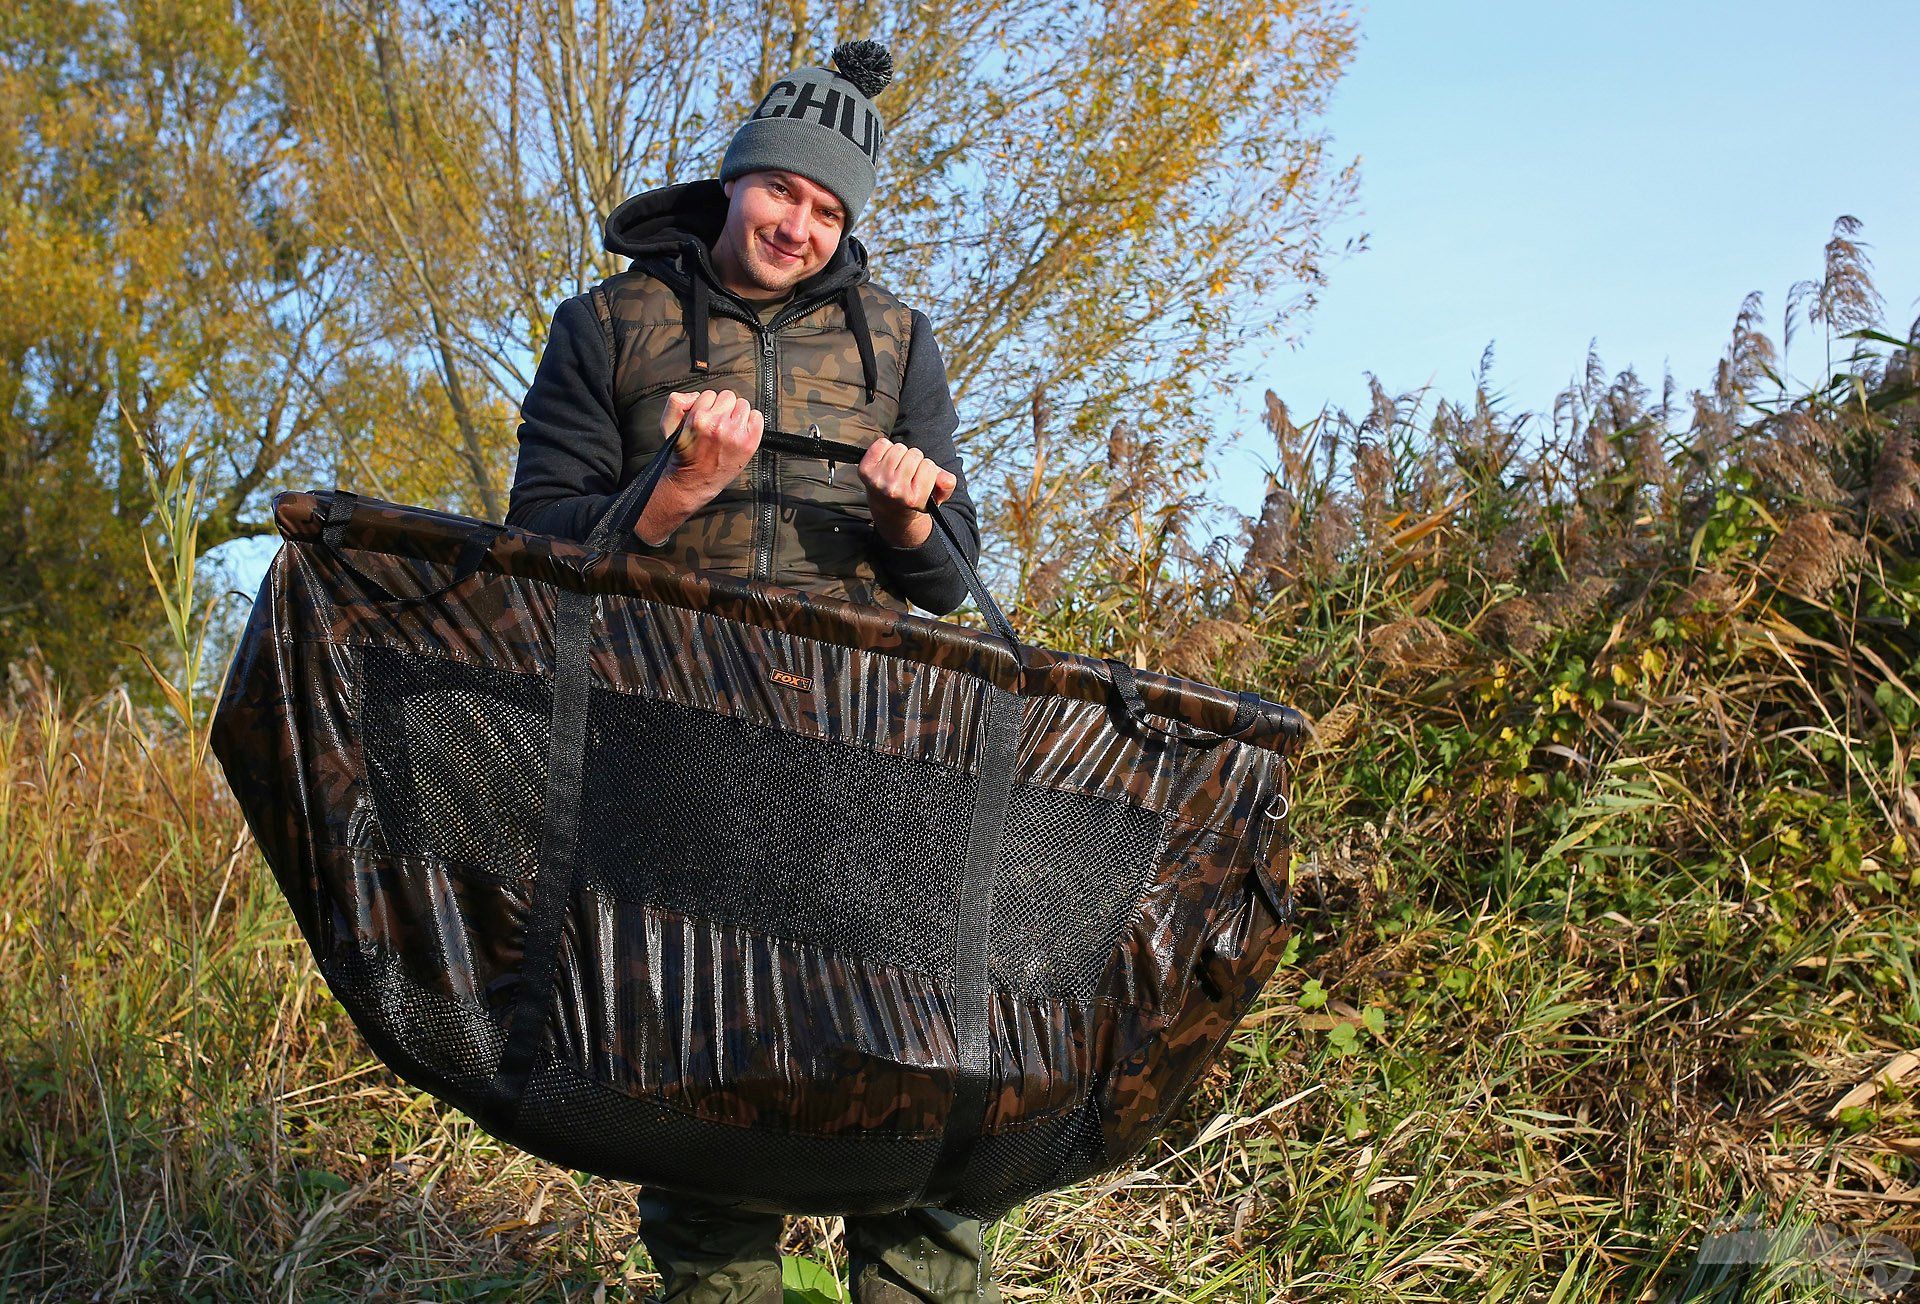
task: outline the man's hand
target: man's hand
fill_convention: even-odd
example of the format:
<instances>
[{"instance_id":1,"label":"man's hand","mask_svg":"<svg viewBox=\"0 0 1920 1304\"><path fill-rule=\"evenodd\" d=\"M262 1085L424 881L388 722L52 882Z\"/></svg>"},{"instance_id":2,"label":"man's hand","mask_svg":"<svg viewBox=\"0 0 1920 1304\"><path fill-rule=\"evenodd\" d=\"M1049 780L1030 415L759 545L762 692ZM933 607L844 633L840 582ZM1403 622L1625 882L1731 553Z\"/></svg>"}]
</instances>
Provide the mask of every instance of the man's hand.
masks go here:
<instances>
[{"instance_id":1,"label":"man's hand","mask_svg":"<svg viewBox=\"0 0 1920 1304\"><path fill-rule=\"evenodd\" d=\"M764 416L745 399L731 391L704 390L697 393L669 393L662 419L662 437L670 437L685 416L688 425L675 450L671 463L635 525L635 535L650 546L659 546L698 509L706 504L741 472L758 448L764 429Z\"/></svg>"},{"instance_id":2,"label":"man's hand","mask_svg":"<svg viewBox=\"0 0 1920 1304\"><path fill-rule=\"evenodd\" d=\"M917 548L926 542L934 528L928 505L946 501L958 485L956 476L926 457L921 450L883 438L876 440L866 451L857 469L865 487L875 528L888 543L901 548Z\"/></svg>"}]
</instances>

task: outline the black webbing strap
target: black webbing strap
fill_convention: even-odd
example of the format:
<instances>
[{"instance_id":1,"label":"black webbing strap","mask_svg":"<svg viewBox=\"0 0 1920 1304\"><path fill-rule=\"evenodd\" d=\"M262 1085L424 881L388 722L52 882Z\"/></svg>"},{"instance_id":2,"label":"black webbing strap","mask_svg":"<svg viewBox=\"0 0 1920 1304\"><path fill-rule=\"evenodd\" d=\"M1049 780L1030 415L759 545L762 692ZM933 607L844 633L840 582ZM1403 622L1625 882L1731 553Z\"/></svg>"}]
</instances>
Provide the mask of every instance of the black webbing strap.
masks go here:
<instances>
[{"instance_id":1,"label":"black webbing strap","mask_svg":"<svg viewBox=\"0 0 1920 1304\"><path fill-rule=\"evenodd\" d=\"M1208 745L1244 735L1257 721L1263 700L1257 693L1246 691L1239 692L1231 727L1223 732L1213 732L1176 720L1172 729L1154 723L1139 691L1136 672L1130 663L1109 657L1104 663L1109 669L1109 684L1129 727L1151 731L1168 738L1199 745Z\"/></svg>"},{"instance_id":2,"label":"black webbing strap","mask_svg":"<svg viewBox=\"0 0 1920 1304\"><path fill-rule=\"evenodd\" d=\"M502 1057L487 1095L488 1124L510 1128L541 1047L553 992L562 928L571 897L577 858L589 688L590 631L595 605L594 595L563 587L558 593L554 641L555 654L544 828L525 934L521 980Z\"/></svg>"},{"instance_id":3,"label":"black webbing strap","mask_svg":"<svg viewBox=\"0 0 1920 1304\"><path fill-rule=\"evenodd\" d=\"M930 504L931 514L938 533L945 543L950 556L961 573L970 595L995 634L1008 643L1018 662L1023 660L1021 642L1011 623L986 587L975 566L965 555L957 533L943 504Z\"/></svg>"},{"instance_id":4,"label":"black webbing strap","mask_svg":"<svg viewBox=\"0 0 1920 1304\"><path fill-rule=\"evenodd\" d=\"M941 503L928 503L927 508L952 560L964 579L969 594L995 634L1007 642L1018 660L1022 657L1020 640L1011 623L981 579L977 567L966 555L948 509ZM826 439L819 434L817 426L811 426L806 434L770 430L763 433L761 444L775 451L814 458L832 463L848 462L857 466L867 451L860 446Z\"/></svg>"},{"instance_id":5,"label":"black webbing strap","mask_svg":"<svg viewBox=\"0 0 1920 1304\"><path fill-rule=\"evenodd\" d=\"M414 604L438 597L467 580L479 571L494 543L504 531L504 527L496 524L483 525L467 532L454 563L452 576L447 582L418 594L403 596L395 595L383 584L357 567L345 554L344 538L361 501L356 494L336 488L330 493L323 518L321 544L340 566L378 601L401 606Z\"/></svg>"},{"instance_id":6,"label":"black webbing strap","mask_svg":"<svg viewBox=\"0 0 1920 1304\"><path fill-rule=\"evenodd\" d=\"M591 625L595 608L594 595L564 587L559 590L555 615L554 660L544 829L525 935L521 980L502 1057L486 1096L487 1121L503 1129L512 1127L529 1077L540 1056L554 991L561 937L576 875L590 684ZM593 564L634 526L665 470L688 421L684 417L655 458L608 506L586 540Z\"/></svg>"},{"instance_id":7,"label":"black webbing strap","mask_svg":"<svg viewBox=\"0 0 1920 1304\"><path fill-rule=\"evenodd\" d=\"M590 684L591 625L596 603L593 595L564 587L559 590L555 615L554 660L544 829L525 935L520 985L500 1063L486 1094L484 1121L502 1132L512 1128L528 1081L542 1053L558 969L560 943L576 877ZM591 566L633 528L666 470L689 419L685 416L653 459L608 505L586 540Z\"/></svg>"},{"instance_id":8,"label":"black webbing strap","mask_svg":"<svg viewBox=\"0 0 1920 1304\"><path fill-rule=\"evenodd\" d=\"M604 512L586 541L587 548L596 553L614 551L615 540L624 539L630 534L660 481L664 476L691 416L690 409L680 423L634 480L624 487Z\"/></svg>"},{"instance_id":9,"label":"black webbing strap","mask_svg":"<svg viewBox=\"0 0 1920 1304\"><path fill-rule=\"evenodd\" d=\"M989 958L993 882L1010 801L1020 742L1023 698L1018 694L987 684L988 701L981 741L977 789L970 828L966 863L956 903L953 957L953 1021L958 1063L952 1107L944 1131L942 1147L920 1199L937 1206L961 1178L983 1122L991 1073Z\"/></svg>"},{"instance_id":10,"label":"black webbing strap","mask_svg":"<svg viewBox=\"0 0 1920 1304\"><path fill-rule=\"evenodd\" d=\"M1012 624L984 584L977 567L966 555L948 509L941 503L928 503L927 508L953 562L965 581L968 593L994 633L1009 644L1018 661L1021 657L1021 644ZM866 451L860 446L824 439L815 426L803 435L771 430L763 434L761 444L775 451L814 458L832 463L846 462L858 465Z\"/></svg>"},{"instance_id":11,"label":"black webbing strap","mask_svg":"<svg viewBox=\"0 0 1920 1304\"><path fill-rule=\"evenodd\" d=\"M774 451L836 463L845 463L858 466L867 451L861 446L825 438L814 425L805 434L768 429L763 434L760 444Z\"/></svg>"},{"instance_id":12,"label":"black webbing strap","mask_svg":"<svg viewBox=\"0 0 1920 1304\"><path fill-rule=\"evenodd\" d=\"M499 1065L476 1114L495 1130L510 1129L541 1044L556 971L560 936L574 876L585 746L589 640L595 600L592 594L561 587L556 600L552 697L545 826L525 937L521 984ZM359 504L357 495L336 489L328 500L322 523L321 544L376 600L397 605L419 603L443 594L477 573L505 527L489 523L467 533L448 582L418 595L399 596L347 559L342 545Z\"/></svg>"}]
</instances>

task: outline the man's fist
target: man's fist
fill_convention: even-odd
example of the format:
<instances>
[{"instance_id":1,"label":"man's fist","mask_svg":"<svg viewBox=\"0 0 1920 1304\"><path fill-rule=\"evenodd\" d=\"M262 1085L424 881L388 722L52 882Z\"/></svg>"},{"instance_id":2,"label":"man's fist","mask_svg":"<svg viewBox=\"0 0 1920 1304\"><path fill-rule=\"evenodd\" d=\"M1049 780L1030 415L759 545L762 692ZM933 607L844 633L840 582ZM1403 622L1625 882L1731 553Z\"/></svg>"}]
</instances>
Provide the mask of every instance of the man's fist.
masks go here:
<instances>
[{"instance_id":1,"label":"man's fist","mask_svg":"<svg viewBox=\"0 0 1920 1304\"><path fill-rule=\"evenodd\" d=\"M749 461L757 449L764 429L764 416L745 399L733 391L704 390L697 393L670 393L662 417L662 437L670 437L684 417L689 417L687 427L675 452L673 474L679 475L683 470L698 474L702 480L718 477L721 485L731 480Z\"/></svg>"},{"instance_id":2,"label":"man's fist","mask_svg":"<svg viewBox=\"0 0 1920 1304\"><path fill-rule=\"evenodd\" d=\"M946 501L957 486L957 477L926 457L921 450L883 438L876 440L865 452L858 468L867 496L876 530L892 545L905 548L917 547L927 541L933 527L928 506Z\"/></svg>"},{"instance_id":3,"label":"man's fist","mask_svg":"<svg viewBox=\"0 0 1920 1304\"><path fill-rule=\"evenodd\" d=\"M687 423L668 470L633 528L637 536L651 546L659 546L697 510L713 499L746 466L758 448L764 429L764 417L750 402L732 391L703 390L697 393L670 393L662 417L662 437L670 437L685 417Z\"/></svg>"}]
</instances>

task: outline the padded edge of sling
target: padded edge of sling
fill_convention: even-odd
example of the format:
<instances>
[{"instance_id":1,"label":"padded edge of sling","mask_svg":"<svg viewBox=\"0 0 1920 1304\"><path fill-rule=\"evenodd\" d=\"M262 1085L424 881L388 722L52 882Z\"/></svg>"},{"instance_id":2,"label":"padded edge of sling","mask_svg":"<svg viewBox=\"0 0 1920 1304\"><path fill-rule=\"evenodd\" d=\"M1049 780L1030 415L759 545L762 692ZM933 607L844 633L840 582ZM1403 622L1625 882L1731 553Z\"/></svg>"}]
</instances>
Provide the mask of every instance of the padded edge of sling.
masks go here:
<instances>
[{"instance_id":1,"label":"padded edge of sling","mask_svg":"<svg viewBox=\"0 0 1920 1304\"><path fill-rule=\"evenodd\" d=\"M1097 703L1109 701L1108 671L1101 660L1032 646L1020 667L1003 641L989 632L931 618L868 607L707 570L692 570L661 558L621 551L590 567L595 556L582 544L506 526L481 569L576 589L664 602L970 673L1026 696L1050 695ZM342 546L452 565L471 532L488 522L430 509L362 499ZM1203 729L1224 732L1232 727L1240 695L1210 685L1144 669L1136 674L1140 696L1150 711ZM273 498L276 527L289 542L317 543L322 536L330 491L283 492ZM1296 709L1261 699L1254 725L1237 738L1242 743L1282 753L1293 752L1308 733L1305 717Z\"/></svg>"}]
</instances>

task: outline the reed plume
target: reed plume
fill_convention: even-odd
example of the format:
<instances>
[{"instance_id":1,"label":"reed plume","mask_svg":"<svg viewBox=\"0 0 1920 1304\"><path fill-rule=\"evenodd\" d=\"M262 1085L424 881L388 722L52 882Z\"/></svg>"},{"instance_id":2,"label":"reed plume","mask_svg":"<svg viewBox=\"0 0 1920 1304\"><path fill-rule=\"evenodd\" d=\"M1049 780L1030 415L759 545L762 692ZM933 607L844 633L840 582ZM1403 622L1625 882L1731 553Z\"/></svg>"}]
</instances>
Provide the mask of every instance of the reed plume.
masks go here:
<instances>
[{"instance_id":1,"label":"reed plume","mask_svg":"<svg viewBox=\"0 0 1920 1304\"><path fill-rule=\"evenodd\" d=\"M1857 239L1863 223L1851 215L1843 215L1837 219L1825 251L1825 273L1813 295L1808 314L1810 322L1838 332L1869 329L1879 325L1885 306L1873 283L1867 245Z\"/></svg>"},{"instance_id":2,"label":"reed plume","mask_svg":"<svg viewBox=\"0 0 1920 1304\"><path fill-rule=\"evenodd\" d=\"M1791 520L1771 545L1764 560L1764 572L1781 587L1816 601L1824 599L1835 587L1865 565L1868 554L1862 540L1838 527L1833 511L1811 511Z\"/></svg>"}]
</instances>

